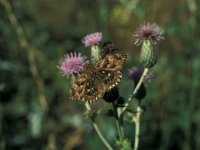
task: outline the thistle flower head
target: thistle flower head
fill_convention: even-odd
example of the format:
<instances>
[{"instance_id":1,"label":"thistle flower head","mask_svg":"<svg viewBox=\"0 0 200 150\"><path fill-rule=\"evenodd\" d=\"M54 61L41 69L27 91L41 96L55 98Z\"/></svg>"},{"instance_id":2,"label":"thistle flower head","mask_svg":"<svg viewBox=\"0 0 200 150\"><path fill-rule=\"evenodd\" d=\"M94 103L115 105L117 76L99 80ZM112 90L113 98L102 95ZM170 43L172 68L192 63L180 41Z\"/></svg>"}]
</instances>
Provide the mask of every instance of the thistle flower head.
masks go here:
<instances>
[{"instance_id":1,"label":"thistle flower head","mask_svg":"<svg viewBox=\"0 0 200 150\"><path fill-rule=\"evenodd\" d=\"M148 23L146 24L145 24L139 27L139 28L134 34L134 35L136 39L135 38L135 42L134 44L138 46L145 40L149 40L154 44L155 44L162 39L164 39L163 35L164 31L155 23L152 24Z\"/></svg>"},{"instance_id":2,"label":"thistle flower head","mask_svg":"<svg viewBox=\"0 0 200 150\"><path fill-rule=\"evenodd\" d=\"M96 45L100 44L99 43L102 39L102 33L100 32L95 32L97 33L93 33L86 36L82 39L82 43L86 46L84 47L90 47Z\"/></svg>"},{"instance_id":3,"label":"thistle flower head","mask_svg":"<svg viewBox=\"0 0 200 150\"><path fill-rule=\"evenodd\" d=\"M139 67L133 67L129 69L128 68L128 73L127 74L129 79L132 80L137 83L140 79L143 73L144 69ZM153 79L152 78L152 74L147 74L144 79L145 81Z\"/></svg>"},{"instance_id":4,"label":"thistle flower head","mask_svg":"<svg viewBox=\"0 0 200 150\"><path fill-rule=\"evenodd\" d=\"M83 56L79 53L73 52L75 53L66 54L62 60L61 60L59 65L58 67L61 71L63 74L64 75L71 75L80 73L83 69L84 66L86 62L86 57Z\"/></svg>"}]
</instances>

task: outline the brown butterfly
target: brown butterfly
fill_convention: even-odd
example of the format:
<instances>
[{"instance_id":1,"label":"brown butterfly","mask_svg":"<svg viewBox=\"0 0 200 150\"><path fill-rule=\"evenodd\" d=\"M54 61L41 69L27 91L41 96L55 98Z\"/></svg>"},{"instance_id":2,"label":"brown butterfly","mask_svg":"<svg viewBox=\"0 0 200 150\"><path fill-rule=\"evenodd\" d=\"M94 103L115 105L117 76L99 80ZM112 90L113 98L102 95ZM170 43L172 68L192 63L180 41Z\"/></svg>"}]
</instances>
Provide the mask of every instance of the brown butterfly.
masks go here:
<instances>
[{"instance_id":1,"label":"brown butterfly","mask_svg":"<svg viewBox=\"0 0 200 150\"><path fill-rule=\"evenodd\" d=\"M90 64L86 64L82 72L78 78L76 79L71 88L69 92L69 99L72 100L82 100L87 101L90 103L96 102L96 100L104 95L104 93L109 91L114 87L120 83L122 76L121 72L120 71L126 59L126 55L124 54L111 54L113 55L108 55L103 59L99 61L94 65Z\"/></svg>"}]
</instances>

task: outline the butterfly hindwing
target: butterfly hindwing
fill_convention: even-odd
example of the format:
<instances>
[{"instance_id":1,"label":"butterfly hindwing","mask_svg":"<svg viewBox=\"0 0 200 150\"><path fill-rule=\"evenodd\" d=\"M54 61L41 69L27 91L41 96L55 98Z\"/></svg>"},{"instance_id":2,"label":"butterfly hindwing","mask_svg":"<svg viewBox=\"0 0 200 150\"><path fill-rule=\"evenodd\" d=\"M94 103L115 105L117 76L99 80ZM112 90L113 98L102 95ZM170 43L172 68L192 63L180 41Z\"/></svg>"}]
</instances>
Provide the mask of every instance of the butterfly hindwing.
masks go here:
<instances>
[{"instance_id":1,"label":"butterfly hindwing","mask_svg":"<svg viewBox=\"0 0 200 150\"><path fill-rule=\"evenodd\" d=\"M90 103L96 102L96 100L101 97L102 97L105 92L106 88L105 84L97 77L93 78L89 78L86 82L86 88L85 92L84 97L83 96L84 101L88 101Z\"/></svg>"},{"instance_id":2,"label":"butterfly hindwing","mask_svg":"<svg viewBox=\"0 0 200 150\"><path fill-rule=\"evenodd\" d=\"M115 71L115 72L113 71L101 69L98 69L98 76L100 76L101 80L102 80L106 87L106 91L109 91L114 87L119 84L122 78L122 75L120 71Z\"/></svg>"},{"instance_id":3,"label":"butterfly hindwing","mask_svg":"<svg viewBox=\"0 0 200 150\"><path fill-rule=\"evenodd\" d=\"M69 91L69 99L72 100L82 100L90 102L88 103L97 102L95 101L105 93L106 89L105 85L100 78L96 77L89 77L87 74L83 73L78 78L73 84L70 90Z\"/></svg>"},{"instance_id":4,"label":"butterfly hindwing","mask_svg":"<svg viewBox=\"0 0 200 150\"><path fill-rule=\"evenodd\" d=\"M88 78L87 74L84 73L80 75L72 85L71 89L69 91L69 99L72 100L81 100L83 97L85 93L86 88L86 84L85 84Z\"/></svg>"}]
</instances>

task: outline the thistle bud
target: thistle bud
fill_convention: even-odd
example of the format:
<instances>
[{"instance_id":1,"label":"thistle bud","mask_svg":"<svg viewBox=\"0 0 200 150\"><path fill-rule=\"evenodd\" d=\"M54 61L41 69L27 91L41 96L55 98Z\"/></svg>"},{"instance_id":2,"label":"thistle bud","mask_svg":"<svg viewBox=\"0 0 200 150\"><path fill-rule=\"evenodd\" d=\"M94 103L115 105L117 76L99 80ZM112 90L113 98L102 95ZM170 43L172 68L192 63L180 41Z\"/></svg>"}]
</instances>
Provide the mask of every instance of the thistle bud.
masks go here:
<instances>
[{"instance_id":1,"label":"thistle bud","mask_svg":"<svg viewBox=\"0 0 200 150\"><path fill-rule=\"evenodd\" d=\"M91 47L91 59L92 63L95 63L100 60L100 51L99 46L95 45Z\"/></svg>"},{"instance_id":2,"label":"thistle bud","mask_svg":"<svg viewBox=\"0 0 200 150\"><path fill-rule=\"evenodd\" d=\"M154 66L156 64L157 60L157 56L155 50L154 51L152 43L148 40L144 40L142 44L142 47L140 55L140 60L144 67L146 68L150 68Z\"/></svg>"},{"instance_id":3,"label":"thistle bud","mask_svg":"<svg viewBox=\"0 0 200 150\"><path fill-rule=\"evenodd\" d=\"M142 48L140 56L140 59L142 63L145 68L150 68L154 66L156 64L157 58L155 51L153 48L153 44L154 45L161 40L164 39L163 35L164 31L156 24L154 23L152 24L148 23L141 26L138 29L134 34L135 38L135 45L138 46L141 44L142 44Z\"/></svg>"}]
</instances>

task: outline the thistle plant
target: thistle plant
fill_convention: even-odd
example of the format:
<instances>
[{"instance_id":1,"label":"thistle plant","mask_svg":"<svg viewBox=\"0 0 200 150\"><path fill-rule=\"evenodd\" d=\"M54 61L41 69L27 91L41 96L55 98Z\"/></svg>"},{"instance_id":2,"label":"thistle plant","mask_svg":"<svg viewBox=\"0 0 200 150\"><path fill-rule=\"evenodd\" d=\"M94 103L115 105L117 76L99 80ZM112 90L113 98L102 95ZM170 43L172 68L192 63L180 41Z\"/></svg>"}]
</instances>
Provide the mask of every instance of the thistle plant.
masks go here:
<instances>
[{"instance_id":1,"label":"thistle plant","mask_svg":"<svg viewBox=\"0 0 200 150\"><path fill-rule=\"evenodd\" d=\"M116 149L117 148L123 150L132 150L130 149L138 150L140 134L140 122L143 109L141 103L147 94L147 90L145 86L145 81L151 80L152 76L149 71L149 70L153 68L157 61L157 56L154 48L158 41L163 40L163 32L158 25L147 23L140 27L134 34L135 38L135 46L141 46L140 60L143 67L130 67L127 74L128 78L134 83L132 92L127 100L121 95L118 85L122 78L121 69L122 69L126 59L126 55L121 52L112 42L102 42L103 37L101 32L97 32L86 36L82 39L83 46L90 48L90 61L87 61L86 56L84 56L79 53L66 54L60 63L58 67L61 71L63 75L70 76L72 77L72 86L69 92L69 99L76 101L80 100L84 101L86 110L85 112L86 118L90 118L93 126L97 134L106 147L110 150ZM114 118L116 123L116 130L118 134L116 138L116 146L111 145L102 132L99 126L96 122L96 117L98 117L98 111L92 109L92 103L100 102L101 97L111 108L106 112L107 116ZM124 127L125 120L129 120L134 126L134 132L132 136L135 139L128 139L131 137ZM136 110L131 107L130 101L134 101L137 105Z\"/></svg>"}]
</instances>

